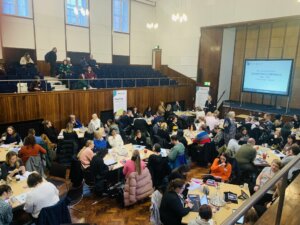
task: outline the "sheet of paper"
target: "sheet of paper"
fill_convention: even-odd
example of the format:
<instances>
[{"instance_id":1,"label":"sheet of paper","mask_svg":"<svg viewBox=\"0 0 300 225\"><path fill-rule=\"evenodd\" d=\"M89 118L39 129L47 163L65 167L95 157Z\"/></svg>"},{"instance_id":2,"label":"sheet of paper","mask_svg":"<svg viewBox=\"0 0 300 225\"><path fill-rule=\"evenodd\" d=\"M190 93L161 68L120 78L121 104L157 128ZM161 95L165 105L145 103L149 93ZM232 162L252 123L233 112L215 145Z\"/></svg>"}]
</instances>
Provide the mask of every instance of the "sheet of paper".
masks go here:
<instances>
[{"instance_id":1,"label":"sheet of paper","mask_svg":"<svg viewBox=\"0 0 300 225\"><path fill-rule=\"evenodd\" d=\"M117 162L112 158L107 158L109 159L105 159L104 162L107 166L109 166L114 164Z\"/></svg>"},{"instance_id":2,"label":"sheet of paper","mask_svg":"<svg viewBox=\"0 0 300 225\"><path fill-rule=\"evenodd\" d=\"M133 145L133 149L136 150L140 150L138 151L143 150L147 147L146 146L138 145Z\"/></svg>"},{"instance_id":3,"label":"sheet of paper","mask_svg":"<svg viewBox=\"0 0 300 225\"><path fill-rule=\"evenodd\" d=\"M18 195L14 197L14 198L22 204L24 204L26 199L27 194L25 193Z\"/></svg>"}]
</instances>

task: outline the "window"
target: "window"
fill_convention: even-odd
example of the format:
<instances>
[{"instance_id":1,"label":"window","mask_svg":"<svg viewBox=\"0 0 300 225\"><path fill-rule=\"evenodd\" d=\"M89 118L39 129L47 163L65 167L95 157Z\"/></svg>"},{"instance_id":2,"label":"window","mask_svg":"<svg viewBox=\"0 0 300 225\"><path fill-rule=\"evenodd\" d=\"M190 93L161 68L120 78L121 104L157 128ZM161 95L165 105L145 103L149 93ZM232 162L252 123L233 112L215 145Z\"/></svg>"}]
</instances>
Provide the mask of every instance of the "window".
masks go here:
<instances>
[{"instance_id":1,"label":"window","mask_svg":"<svg viewBox=\"0 0 300 225\"><path fill-rule=\"evenodd\" d=\"M116 32L129 33L129 0L113 0L113 30Z\"/></svg>"},{"instance_id":2,"label":"window","mask_svg":"<svg viewBox=\"0 0 300 225\"><path fill-rule=\"evenodd\" d=\"M88 4L88 0L66 0L66 23L72 25L82 26L87 27L89 26L89 15Z\"/></svg>"},{"instance_id":3,"label":"window","mask_svg":"<svg viewBox=\"0 0 300 225\"><path fill-rule=\"evenodd\" d=\"M13 15L15 16L32 18L32 0L2 0L3 5L2 10L3 8L3 14Z\"/></svg>"}]
</instances>

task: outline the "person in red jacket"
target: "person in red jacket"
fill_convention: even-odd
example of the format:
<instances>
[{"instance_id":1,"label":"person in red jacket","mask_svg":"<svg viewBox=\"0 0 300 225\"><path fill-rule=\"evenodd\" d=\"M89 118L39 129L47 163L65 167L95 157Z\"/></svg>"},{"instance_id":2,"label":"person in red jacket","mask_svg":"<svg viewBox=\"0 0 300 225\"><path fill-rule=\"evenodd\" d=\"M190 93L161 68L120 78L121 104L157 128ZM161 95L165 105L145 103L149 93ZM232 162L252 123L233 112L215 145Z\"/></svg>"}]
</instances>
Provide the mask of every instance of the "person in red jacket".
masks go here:
<instances>
[{"instance_id":1,"label":"person in red jacket","mask_svg":"<svg viewBox=\"0 0 300 225\"><path fill-rule=\"evenodd\" d=\"M229 180L231 174L232 168L231 164L227 161L227 155L224 153L223 153L219 156L220 157L215 159L210 169L211 169L211 175L217 178L219 178L223 181L225 181L225 182Z\"/></svg>"},{"instance_id":2,"label":"person in red jacket","mask_svg":"<svg viewBox=\"0 0 300 225\"><path fill-rule=\"evenodd\" d=\"M33 135L29 135L25 138L24 143L24 147L23 145L18 153L18 154L25 166L27 160L32 156L37 156L40 154L38 153L46 154L47 152L45 149L38 144L36 144L35 138Z\"/></svg>"}]
</instances>

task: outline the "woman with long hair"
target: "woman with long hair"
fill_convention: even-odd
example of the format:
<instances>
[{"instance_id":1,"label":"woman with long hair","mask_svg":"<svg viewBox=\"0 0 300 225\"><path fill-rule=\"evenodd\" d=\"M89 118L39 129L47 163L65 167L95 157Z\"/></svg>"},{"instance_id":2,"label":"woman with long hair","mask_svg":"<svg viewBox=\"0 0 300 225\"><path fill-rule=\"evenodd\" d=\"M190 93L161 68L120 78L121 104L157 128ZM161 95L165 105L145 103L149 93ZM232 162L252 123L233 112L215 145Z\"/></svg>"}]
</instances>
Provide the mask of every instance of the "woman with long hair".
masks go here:
<instances>
[{"instance_id":1,"label":"woman with long hair","mask_svg":"<svg viewBox=\"0 0 300 225\"><path fill-rule=\"evenodd\" d=\"M8 128L7 126L6 132L2 134L1 141L2 142L5 144L19 144L21 142L21 138L19 134L18 134L13 126L9 126Z\"/></svg>"},{"instance_id":2,"label":"woman with long hair","mask_svg":"<svg viewBox=\"0 0 300 225\"><path fill-rule=\"evenodd\" d=\"M92 140L88 140L85 145L80 151L77 156L77 157L81 162L82 167L85 169L89 167L92 160L94 156L95 155L93 151L94 147L94 142Z\"/></svg>"},{"instance_id":3,"label":"woman with long hair","mask_svg":"<svg viewBox=\"0 0 300 225\"><path fill-rule=\"evenodd\" d=\"M6 155L6 160L1 166L1 173L0 179L2 179L6 180L7 177L11 178L18 174L24 174L25 172L25 168L23 164L21 159L18 158L17 153L13 151L9 151Z\"/></svg>"},{"instance_id":4,"label":"woman with long hair","mask_svg":"<svg viewBox=\"0 0 300 225\"><path fill-rule=\"evenodd\" d=\"M135 172L136 172L140 175L142 171L146 167L144 162L141 160L139 151L138 150L134 150L132 155L131 160L127 160L124 166L123 170L123 174L127 177L130 173Z\"/></svg>"},{"instance_id":5,"label":"woman with long hair","mask_svg":"<svg viewBox=\"0 0 300 225\"><path fill-rule=\"evenodd\" d=\"M22 160L25 165L27 161L30 157L34 156L38 156L40 154L38 153L46 154L47 152L45 149L38 144L36 144L35 138L33 135L29 135L25 138L24 143L24 147L23 145L18 153L19 156Z\"/></svg>"}]
</instances>

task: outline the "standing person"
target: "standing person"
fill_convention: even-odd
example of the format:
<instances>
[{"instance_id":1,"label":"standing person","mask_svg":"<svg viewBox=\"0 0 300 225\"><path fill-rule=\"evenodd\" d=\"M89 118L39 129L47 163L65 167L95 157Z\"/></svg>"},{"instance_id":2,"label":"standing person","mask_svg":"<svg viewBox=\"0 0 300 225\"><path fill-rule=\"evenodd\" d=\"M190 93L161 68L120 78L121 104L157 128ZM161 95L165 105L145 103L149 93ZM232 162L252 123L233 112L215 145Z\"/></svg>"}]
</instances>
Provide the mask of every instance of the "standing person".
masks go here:
<instances>
[{"instance_id":1,"label":"standing person","mask_svg":"<svg viewBox=\"0 0 300 225\"><path fill-rule=\"evenodd\" d=\"M160 207L160 216L161 220L164 225L181 225L181 221L183 217L187 215L191 210L193 206L190 202L187 203L187 207L185 207L185 202L182 193L184 191L185 187L185 181L180 179L176 179L170 182L166 192L163 196Z\"/></svg>"},{"instance_id":2,"label":"standing person","mask_svg":"<svg viewBox=\"0 0 300 225\"><path fill-rule=\"evenodd\" d=\"M212 100L212 96L210 95L208 95L208 97L205 103L205 109L206 113L209 112L214 112L215 108L215 107Z\"/></svg>"},{"instance_id":3,"label":"standing person","mask_svg":"<svg viewBox=\"0 0 300 225\"><path fill-rule=\"evenodd\" d=\"M12 208L8 202L7 204L7 202L12 194L12 190L10 186L6 185L0 185L0 224L3 225L7 225L11 224L13 217Z\"/></svg>"},{"instance_id":4,"label":"standing person","mask_svg":"<svg viewBox=\"0 0 300 225\"><path fill-rule=\"evenodd\" d=\"M57 57L57 48L55 47L45 55L45 59L46 63L49 63L50 67L50 76L53 77L55 76L56 65Z\"/></svg>"},{"instance_id":5,"label":"standing person","mask_svg":"<svg viewBox=\"0 0 300 225\"><path fill-rule=\"evenodd\" d=\"M236 133L235 114L235 112L233 111L229 111L231 112L228 112L226 119L225 117L223 128L224 126L224 136L225 144L227 145L229 141L229 140L234 138Z\"/></svg>"}]
</instances>

